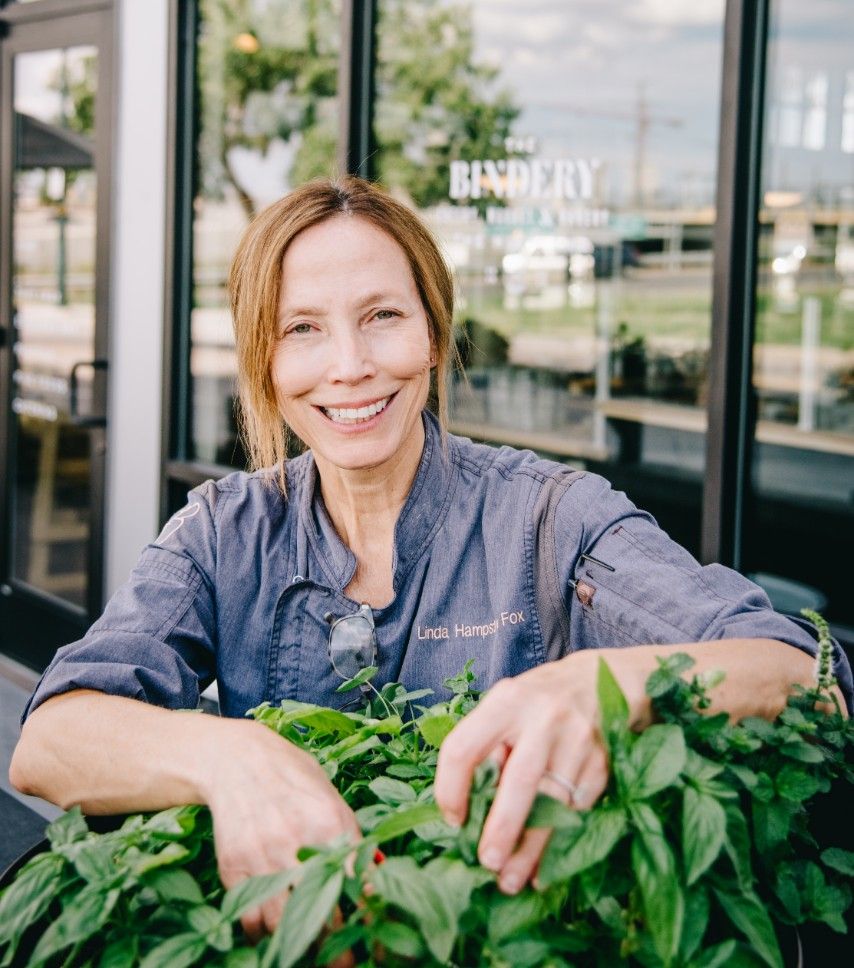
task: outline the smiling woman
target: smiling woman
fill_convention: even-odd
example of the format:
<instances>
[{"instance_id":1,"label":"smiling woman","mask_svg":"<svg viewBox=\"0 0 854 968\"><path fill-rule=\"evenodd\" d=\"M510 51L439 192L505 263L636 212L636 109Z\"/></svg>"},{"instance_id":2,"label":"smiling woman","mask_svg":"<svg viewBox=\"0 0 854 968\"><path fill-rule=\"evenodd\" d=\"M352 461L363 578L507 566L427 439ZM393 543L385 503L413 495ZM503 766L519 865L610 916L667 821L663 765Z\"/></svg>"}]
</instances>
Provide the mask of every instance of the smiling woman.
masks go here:
<instances>
[{"instance_id":1,"label":"smiling woman","mask_svg":"<svg viewBox=\"0 0 854 968\"><path fill-rule=\"evenodd\" d=\"M287 426L322 455L324 438L338 447L347 440L345 423L355 417L323 411L358 409L386 401L396 419L379 421L365 431L389 425L384 456L380 458L379 436L346 444L355 461L385 462L412 428L428 397L430 368L435 368L439 420L445 426L447 410L446 375L452 352L453 277L427 229L407 208L355 178L337 183L311 182L260 213L247 230L232 263L230 285L244 431L255 467L279 466L283 491ZM313 438L316 432L334 422L340 436ZM327 419L310 422L312 408L324 412Z\"/></svg>"},{"instance_id":2,"label":"smiling woman","mask_svg":"<svg viewBox=\"0 0 854 968\"><path fill-rule=\"evenodd\" d=\"M722 668L727 676L712 692L712 708L773 718L783 707L793 682L811 683L816 647L809 630L774 612L762 590L728 568L701 565L606 480L521 451L476 444L445 430L445 384L452 348L452 285L447 266L428 231L406 207L366 181L311 182L262 212L245 231L230 277L244 427L257 469L204 484L141 557L137 569L84 639L60 650L31 699L11 775L18 789L96 813L130 812L198 802L210 806L220 875L227 888L251 876L293 866L303 845L361 836L357 820L316 761L257 722L242 720L247 708L290 699L341 707L339 670L346 657L377 666L375 681L448 695L447 681L474 655L477 689L489 692L442 742L434 796L449 823L464 821L475 767L490 758L501 770L497 793L480 836L478 856L510 894L534 877L549 831L523 828L538 790L583 809L600 797L609 775L596 690L599 657L604 652L627 702L631 725L644 729L653 716L644 684L662 656L686 651L701 676ZM176 715L175 710L198 706L199 689L217 678L223 718ZM242 917L250 938L272 929L281 915L281 898ZM834 672L851 707L851 668L837 649ZM285 461L285 426L309 447L300 457ZM426 406L434 373L439 419Z\"/></svg>"},{"instance_id":3,"label":"smiling woman","mask_svg":"<svg viewBox=\"0 0 854 968\"><path fill-rule=\"evenodd\" d=\"M421 413L427 403L433 347L429 324L404 252L390 236L359 216L342 215L306 229L289 247L284 259L281 286L280 338L273 354L271 373L279 407L286 423L313 451L323 481L327 480L333 466L376 471L406 450L414 474L424 443ZM300 310L313 297L315 308Z\"/></svg>"}]
</instances>

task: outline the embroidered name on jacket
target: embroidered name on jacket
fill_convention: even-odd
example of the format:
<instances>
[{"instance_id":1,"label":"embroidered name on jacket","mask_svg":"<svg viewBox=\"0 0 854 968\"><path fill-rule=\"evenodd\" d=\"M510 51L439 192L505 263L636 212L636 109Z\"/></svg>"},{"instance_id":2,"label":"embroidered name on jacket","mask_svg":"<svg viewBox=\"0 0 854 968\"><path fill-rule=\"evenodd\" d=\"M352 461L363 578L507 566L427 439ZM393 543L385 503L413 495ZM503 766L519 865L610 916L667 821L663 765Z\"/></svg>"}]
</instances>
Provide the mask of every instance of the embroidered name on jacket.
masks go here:
<instances>
[{"instance_id":1,"label":"embroidered name on jacket","mask_svg":"<svg viewBox=\"0 0 854 968\"><path fill-rule=\"evenodd\" d=\"M417 626L417 639L446 640L452 638L469 638L478 637L483 638L496 634L499 629L506 626L511 626L526 622L523 610L503 611L497 618L491 621L477 624L458 623L452 626Z\"/></svg>"}]
</instances>

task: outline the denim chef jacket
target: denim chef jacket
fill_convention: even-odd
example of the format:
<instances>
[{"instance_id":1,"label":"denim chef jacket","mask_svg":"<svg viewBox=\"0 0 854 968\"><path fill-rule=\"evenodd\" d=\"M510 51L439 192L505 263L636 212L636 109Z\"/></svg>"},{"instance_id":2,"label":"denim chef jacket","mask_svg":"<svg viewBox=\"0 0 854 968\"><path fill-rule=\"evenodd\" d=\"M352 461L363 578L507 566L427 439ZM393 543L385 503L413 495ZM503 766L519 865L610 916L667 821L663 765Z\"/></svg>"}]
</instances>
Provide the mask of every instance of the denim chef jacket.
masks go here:
<instances>
[{"instance_id":1,"label":"denim chef jacket","mask_svg":"<svg viewBox=\"0 0 854 968\"><path fill-rule=\"evenodd\" d=\"M413 485L395 528L392 602L374 611L380 683L399 680L409 688L433 688L437 700L449 696L442 683L473 657L478 689L574 650L743 637L779 639L814 655L815 640L806 627L774 612L763 590L733 571L718 565L702 566L604 479L509 447L496 448L449 435L444 449L436 418L424 411L425 447ZM37 688L23 716L49 697L75 688L90 688L175 708L197 707L200 689L217 679L222 714L236 717L265 700L275 704L286 698L343 707L352 696L334 692L341 683L328 658L329 612L338 617L356 611L359 604L344 594L356 568L355 557L338 536L323 504L311 452L287 462L287 500L270 482L270 472L238 473L201 485L142 554L131 576L83 639L60 649ZM836 674L851 705L851 669L837 647Z\"/></svg>"}]
</instances>

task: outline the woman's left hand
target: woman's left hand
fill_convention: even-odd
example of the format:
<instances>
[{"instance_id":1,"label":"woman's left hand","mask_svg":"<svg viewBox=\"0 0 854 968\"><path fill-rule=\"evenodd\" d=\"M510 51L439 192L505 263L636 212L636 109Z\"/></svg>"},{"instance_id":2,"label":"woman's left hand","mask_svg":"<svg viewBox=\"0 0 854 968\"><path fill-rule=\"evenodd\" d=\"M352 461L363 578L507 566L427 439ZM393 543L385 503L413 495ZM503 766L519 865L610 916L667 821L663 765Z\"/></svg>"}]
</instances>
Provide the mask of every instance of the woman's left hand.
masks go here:
<instances>
[{"instance_id":1,"label":"woman's left hand","mask_svg":"<svg viewBox=\"0 0 854 968\"><path fill-rule=\"evenodd\" d=\"M538 791L577 808L589 808L604 791L608 776L608 761L600 733L597 695L598 651L574 653L558 661L537 667L514 678L499 681L445 739L440 750L435 786L435 798L447 822L457 825L464 823L474 769L491 756L502 770L496 795L483 828L478 853L482 865L498 873L500 889L512 895L534 876L551 831L541 828L525 830L525 823ZM634 690L623 684L632 711ZM610 651L609 660L618 653ZM643 687L637 701L642 701Z\"/></svg>"}]
</instances>

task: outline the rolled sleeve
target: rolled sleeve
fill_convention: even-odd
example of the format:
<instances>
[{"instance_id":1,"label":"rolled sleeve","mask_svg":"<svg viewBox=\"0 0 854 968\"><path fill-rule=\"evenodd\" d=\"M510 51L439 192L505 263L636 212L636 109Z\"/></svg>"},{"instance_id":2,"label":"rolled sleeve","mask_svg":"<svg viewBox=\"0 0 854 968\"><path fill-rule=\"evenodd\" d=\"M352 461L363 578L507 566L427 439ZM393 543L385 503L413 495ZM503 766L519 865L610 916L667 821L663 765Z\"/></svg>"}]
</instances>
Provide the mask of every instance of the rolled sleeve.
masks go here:
<instances>
[{"instance_id":1,"label":"rolled sleeve","mask_svg":"<svg viewBox=\"0 0 854 968\"><path fill-rule=\"evenodd\" d=\"M145 548L127 583L114 594L104 613L83 638L59 649L22 713L21 723L40 705L53 696L78 689L91 689L171 708L196 708L201 692L215 677L216 633L214 586L209 578L216 548L213 520L203 492L194 493L187 507L195 509L188 516L186 508L169 522L156 543Z\"/></svg>"},{"instance_id":2,"label":"rolled sleeve","mask_svg":"<svg viewBox=\"0 0 854 968\"><path fill-rule=\"evenodd\" d=\"M628 646L638 644L671 644L734 639L772 639L786 643L814 657L818 645L808 623L775 612L764 590L733 570L717 564L703 566L658 526L651 516L637 509L622 493L613 491L604 479L590 475L569 490L578 505L575 530L581 532L576 555L564 562L573 649ZM838 643L834 643L834 671L850 712L854 706L851 667Z\"/></svg>"}]
</instances>

